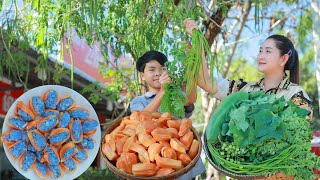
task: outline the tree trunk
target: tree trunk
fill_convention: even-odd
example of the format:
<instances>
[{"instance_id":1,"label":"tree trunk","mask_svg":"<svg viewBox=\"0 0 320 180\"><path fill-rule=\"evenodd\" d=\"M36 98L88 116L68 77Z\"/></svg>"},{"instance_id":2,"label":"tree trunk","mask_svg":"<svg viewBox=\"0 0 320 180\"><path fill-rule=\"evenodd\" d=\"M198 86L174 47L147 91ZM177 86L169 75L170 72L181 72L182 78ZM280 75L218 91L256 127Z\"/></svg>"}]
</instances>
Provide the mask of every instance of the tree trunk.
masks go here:
<instances>
[{"instance_id":1,"label":"tree trunk","mask_svg":"<svg viewBox=\"0 0 320 180\"><path fill-rule=\"evenodd\" d=\"M227 43L230 35L230 33L231 35L233 31L236 26L240 23L241 13L239 13L239 14L232 24L230 26L226 32L223 34L225 34L222 39L219 43L215 49L214 47L214 52L215 54L220 51L220 50L225 43L226 41Z\"/></svg>"},{"instance_id":2,"label":"tree trunk","mask_svg":"<svg viewBox=\"0 0 320 180\"><path fill-rule=\"evenodd\" d=\"M210 46L214 43L217 36L220 32L223 21L224 23L225 16L223 16L224 11L223 13L222 9L218 9L218 11L211 16L212 17L206 19L205 23L207 31L205 32L205 36ZM216 99L208 96L205 92L202 91L202 105L204 112L204 116L205 128L208 123L213 112L218 103ZM248 15L251 9L251 2L250 0L246 7L244 7L242 14L242 18L239 17L241 20L235 41L239 40L241 32L248 17ZM221 180L221 178L220 173L209 164L208 166L207 173L207 180L212 179L217 180ZM229 64L225 70L224 69L224 73L225 76L228 72L229 67L230 69L230 64L236 48L237 44L236 43L232 46L230 54L228 57L228 60ZM228 10L228 12L231 7L232 6L227 6ZM216 55L215 53L212 55Z\"/></svg>"},{"instance_id":3,"label":"tree trunk","mask_svg":"<svg viewBox=\"0 0 320 180\"><path fill-rule=\"evenodd\" d=\"M320 29L319 31L320 25L320 9L319 11L320 5L320 0L312 0L312 4L311 4L313 15L313 30L314 46L316 67L316 75L318 91L318 95L320 98L320 44L317 42L320 42ZM320 100L319 103L320 105Z\"/></svg>"},{"instance_id":4,"label":"tree trunk","mask_svg":"<svg viewBox=\"0 0 320 180\"><path fill-rule=\"evenodd\" d=\"M202 99L202 105L204 112L204 123L205 121L204 129L206 129L206 127L209 121L214 109L215 109L214 107L216 103L216 99L214 98L210 98L207 93L206 93L203 91L201 91ZM211 166L209 162L206 172L206 180L210 180L212 179L217 180L221 180L221 177L219 171L218 171ZM206 134L204 133L201 135L203 136ZM203 140L203 137L202 138Z\"/></svg>"},{"instance_id":5,"label":"tree trunk","mask_svg":"<svg viewBox=\"0 0 320 180\"><path fill-rule=\"evenodd\" d=\"M229 3L225 6L226 10L225 8L221 6L219 7L217 11L213 13L210 17L208 15L204 23L207 29L204 35L210 45L212 45L217 36L220 32L221 30L221 26L224 21L226 17L226 12L227 14L231 7L231 3Z\"/></svg>"},{"instance_id":6,"label":"tree trunk","mask_svg":"<svg viewBox=\"0 0 320 180\"><path fill-rule=\"evenodd\" d=\"M226 15L223 14L228 12L231 8L231 4L230 4L226 6L227 10L223 10L223 8L218 8L216 12L214 12L211 16L207 16L207 17L204 22L204 23L206 27L205 37L211 47L221 30L221 27L225 19ZM216 99L210 98L206 93L202 91L202 105L205 118L204 120L205 124L204 128L206 128L207 123L209 122L210 116L211 116L213 112ZM220 180L221 178L220 173L209 164L207 170L206 174L207 180L212 179L216 180ZM214 3L215 5L215 1L211 1L210 6L212 8Z\"/></svg>"}]
</instances>

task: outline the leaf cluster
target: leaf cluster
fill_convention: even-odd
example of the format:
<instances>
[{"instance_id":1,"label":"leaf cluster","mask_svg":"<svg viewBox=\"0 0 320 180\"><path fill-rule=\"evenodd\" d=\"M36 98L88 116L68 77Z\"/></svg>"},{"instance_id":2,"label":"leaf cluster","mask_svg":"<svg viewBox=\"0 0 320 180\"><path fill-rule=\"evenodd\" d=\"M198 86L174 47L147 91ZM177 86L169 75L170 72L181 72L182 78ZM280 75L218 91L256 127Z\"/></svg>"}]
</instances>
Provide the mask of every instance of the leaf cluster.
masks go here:
<instances>
[{"instance_id":1,"label":"leaf cluster","mask_svg":"<svg viewBox=\"0 0 320 180\"><path fill-rule=\"evenodd\" d=\"M77 178L79 180L96 179L102 178L103 179L117 179L117 176L114 174L108 169L102 169L95 167L89 167L89 169L87 171Z\"/></svg>"},{"instance_id":2,"label":"leaf cluster","mask_svg":"<svg viewBox=\"0 0 320 180\"><path fill-rule=\"evenodd\" d=\"M186 52L185 54L186 45L187 44L181 43L172 49L172 53L176 54L175 58L171 61L168 61L166 64L169 76L172 78L172 82L168 83L164 86L166 90L161 102L160 109L163 112L168 112L178 117L184 117L185 112L184 108L184 104L186 100L186 97L184 93L183 95L183 90L182 88L184 84L185 80L184 82L183 76L185 72L185 68L182 63L186 58Z\"/></svg>"},{"instance_id":3,"label":"leaf cluster","mask_svg":"<svg viewBox=\"0 0 320 180\"><path fill-rule=\"evenodd\" d=\"M108 73L106 77L112 77L114 83L111 89L118 95L124 89L133 92L137 92L138 86L132 68L129 73L114 65L120 56L124 54L130 56L135 60L144 53L149 50L158 50L176 57L171 48L180 41L176 40L187 36L181 31L183 20L188 16L195 18L203 15L202 9L196 4L196 1L181 1L178 5L174 5L174 1L157 0L144 1L140 0L136 1L127 0L113 1L92 0L88 1L79 0L73 1L54 1L50 0L40 1L26 1L18 5L15 0L9 10L4 12L0 19L8 19L2 22L1 27L3 31L1 38L8 44L10 57L15 54L9 49L16 42L28 49L33 46L38 53L43 55L43 60L48 61L48 54L56 55L60 64L63 63L64 54L71 51L74 36L74 32L92 46L97 42L99 42L105 61L104 66L111 68L106 71L102 70L101 73ZM18 74L22 77L27 66L19 61L19 58L13 57L14 64L18 64L22 67L13 66L13 63L9 64L9 71L7 67L1 66L0 71L7 71L13 75ZM60 75L66 71L60 65L56 65L56 71L52 79L58 84L62 76ZM1 53L0 59L4 62L10 58L5 53ZM111 52L115 55L114 63L108 56ZM37 71L47 65L44 61L43 65L36 67ZM1 4L1 9L8 6ZM71 68L71 77L73 74L73 68Z\"/></svg>"},{"instance_id":4,"label":"leaf cluster","mask_svg":"<svg viewBox=\"0 0 320 180\"><path fill-rule=\"evenodd\" d=\"M261 91L250 92L248 99L237 103L226 118L226 122L222 127L223 129L220 137L221 145L216 144L217 152L225 152L222 145L226 143L244 150L236 156L230 161L242 161L237 163L248 165L240 170L246 174L273 174L278 170L288 176L293 176L297 179L304 179L315 178L312 168L320 165L314 163L319 161L319 157L310 152L310 142L313 138L313 134L310 127L310 122L306 117L309 112L296 106L292 101L287 101L282 97L278 98L273 94L266 94ZM238 171L238 169L234 167L228 162L223 161L226 165L227 170ZM250 173L246 171L251 169ZM214 155L216 153L212 151Z\"/></svg>"}]
</instances>

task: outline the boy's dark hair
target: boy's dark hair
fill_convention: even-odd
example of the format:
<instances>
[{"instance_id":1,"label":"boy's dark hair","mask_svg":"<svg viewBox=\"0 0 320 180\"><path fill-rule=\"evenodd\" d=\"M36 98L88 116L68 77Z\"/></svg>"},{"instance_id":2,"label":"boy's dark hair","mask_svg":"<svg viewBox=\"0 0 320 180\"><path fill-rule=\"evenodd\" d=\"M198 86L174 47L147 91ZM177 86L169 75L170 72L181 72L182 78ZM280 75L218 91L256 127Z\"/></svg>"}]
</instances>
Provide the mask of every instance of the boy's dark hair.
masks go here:
<instances>
[{"instance_id":1,"label":"boy's dark hair","mask_svg":"<svg viewBox=\"0 0 320 180\"><path fill-rule=\"evenodd\" d=\"M164 66L165 62L167 62L168 61L166 56L162 53L157 51L152 50L147 52L140 57L138 59L136 63L136 69L140 72L144 72L145 67L146 63L150 62L151 60L155 60L160 63L160 64Z\"/></svg>"}]
</instances>

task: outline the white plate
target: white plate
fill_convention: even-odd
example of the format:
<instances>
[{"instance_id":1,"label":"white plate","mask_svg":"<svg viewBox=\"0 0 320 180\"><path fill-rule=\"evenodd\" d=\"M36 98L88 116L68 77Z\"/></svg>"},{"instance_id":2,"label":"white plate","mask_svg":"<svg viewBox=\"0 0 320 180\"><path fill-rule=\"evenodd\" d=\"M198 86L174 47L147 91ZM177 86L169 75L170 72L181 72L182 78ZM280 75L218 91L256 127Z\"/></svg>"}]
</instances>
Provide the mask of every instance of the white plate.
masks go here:
<instances>
[{"instance_id":1,"label":"white plate","mask_svg":"<svg viewBox=\"0 0 320 180\"><path fill-rule=\"evenodd\" d=\"M94 160L99 150L100 143L101 137L101 132L99 120L95 111L91 105L82 95L75 91L69 88L63 86L55 85L46 85L44 86L37 87L28 91L19 97L11 106L9 110L6 115L3 125L2 132L3 133L10 129L6 123L9 117L14 115L14 111L16 107L17 101L23 101L25 105L28 105L29 100L34 96L43 96L46 91L50 89L55 90L58 94L59 97L63 97L69 94L75 101L77 107L82 107L87 108L90 112L90 117L98 121L98 125L97 130L94 134L90 136L95 142L94 148L90 150L86 149L88 156L88 158L80 163L76 164L76 170L70 173L64 171L64 176L57 179L61 180L66 180L75 179L88 169ZM36 173L31 168L27 171L20 169L18 160L14 160L4 145L4 149L7 156L10 162L18 172L24 176L29 179L36 180L43 178L38 177ZM52 177L47 179L56 179Z\"/></svg>"}]
</instances>

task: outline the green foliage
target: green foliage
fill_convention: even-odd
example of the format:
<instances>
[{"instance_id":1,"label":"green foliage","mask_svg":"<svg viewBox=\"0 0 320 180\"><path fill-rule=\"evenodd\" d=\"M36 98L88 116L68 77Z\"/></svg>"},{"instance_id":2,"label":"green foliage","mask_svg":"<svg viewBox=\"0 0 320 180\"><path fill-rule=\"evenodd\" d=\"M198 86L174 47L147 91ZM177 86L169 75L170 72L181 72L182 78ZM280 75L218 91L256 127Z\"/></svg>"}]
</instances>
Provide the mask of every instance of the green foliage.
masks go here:
<instances>
[{"instance_id":1,"label":"green foliage","mask_svg":"<svg viewBox=\"0 0 320 180\"><path fill-rule=\"evenodd\" d=\"M307 93L311 100L313 108L313 118L312 127L314 131L320 130L319 129L319 102L317 86L316 74L315 63L314 57L315 55L313 45L312 43L309 48L306 50L302 59L299 59L300 67L300 84L302 87Z\"/></svg>"},{"instance_id":2,"label":"green foliage","mask_svg":"<svg viewBox=\"0 0 320 180\"><path fill-rule=\"evenodd\" d=\"M248 93L247 93L243 91L239 91L241 92L234 93L226 97L218 107L219 108L215 111L219 113L214 113L209 122L206 131L206 138L208 139L208 143L213 143L217 141L222 131L221 127L222 127L224 123L228 122L228 117L227 119L230 110L238 103L244 100L248 99Z\"/></svg>"},{"instance_id":3,"label":"green foliage","mask_svg":"<svg viewBox=\"0 0 320 180\"><path fill-rule=\"evenodd\" d=\"M252 65L249 61L240 57L239 58L235 57L235 59L232 63L230 67L229 73L227 76L228 79L238 80L241 78L249 82L256 81L258 81L261 77L262 79L262 73L259 73L259 72L256 67L257 66Z\"/></svg>"},{"instance_id":4,"label":"green foliage","mask_svg":"<svg viewBox=\"0 0 320 180\"><path fill-rule=\"evenodd\" d=\"M29 61L25 58L25 54L21 53L23 52L18 52L13 54L11 53L5 52L0 56L2 56L2 60L0 62L0 66L3 68L0 68L0 75L2 75L5 73L3 72L9 73L9 78L12 78L19 79L29 73Z\"/></svg>"},{"instance_id":5,"label":"green foliage","mask_svg":"<svg viewBox=\"0 0 320 180\"><path fill-rule=\"evenodd\" d=\"M312 31L313 24L312 19L312 12L310 8L308 9L307 9L303 15L301 14L296 30L298 33L298 42L299 46L304 53L309 47L311 47L309 41L306 40L309 38L310 38Z\"/></svg>"},{"instance_id":6,"label":"green foliage","mask_svg":"<svg viewBox=\"0 0 320 180\"><path fill-rule=\"evenodd\" d=\"M97 0L85 1L81 0L73 1L55 1L47 0L43 1L23 1L25 8L13 19L2 25L2 27L8 34L12 34L6 42L19 39L25 39L23 46L27 47L34 46L39 53L46 59L50 53L57 54L64 54L64 47L69 52L72 41L70 33L67 42L61 41L64 37L65 33L69 32L72 26L76 32L81 38L85 38L90 45L97 40L103 49L107 51L106 45L109 44L113 53L118 57L122 54L130 54L134 60L145 52L152 49L166 52L174 57L176 56L171 49L178 41L175 40L186 37L185 33L180 29L184 29L182 23L185 18L190 17L196 19L203 16L202 8L196 4L196 1L181 1L178 6L174 5L172 1L158 1L152 0L147 2L142 0L136 1L125 0L121 1L105 1ZM122 68L109 66L113 62L109 62L107 54L111 52L103 52L107 67L113 67L106 71L102 69L101 73L107 73L105 77L109 77L113 76L114 82L106 87L111 89L118 94L124 89L137 92L137 82L132 81L132 68L130 73L126 73ZM53 77L56 83L60 83L61 75L65 70L60 65L56 65L56 70ZM16 13L21 7L17 7L17 9L12 8L11 10ZM45 66L45 62L44 65L38 65L36 71ZM63 55L60 55L59 62L63 62ZM58 42L60 49L55 48ZM70 74L73 78L73 67Z\"/></svg>"},{"instance_id":7,"label":"green foliage","mask_svg":"<svg viewBox=\"0 0 320 180\"><path fill-rule=\"evenodd\" d=\"M241 174L255 175L260 174L266 175L273 174L277 171L283 172L286 176L293 176L297 179L312 179L316 177L313 173L312 168L320 166L320 158L310 152L310 142L313 138L313 134L310 127L309 121L306 117L308 111L297 106L291 101L287 101L282 97L277 99L274 94L266 94L262 91L250 92L247 99L233 103L234 108L228 111L228 115L224 116L225 123L219 125L220 132L227 132L220 134L219 139L214 143L208 145L210 152L217 164L221 166L226 170L234 173ZM223 108L215 113L225 113ZM243 93L244 92L238 92L234 94ZM226 123L226 129L223 128Z\"/></svg>"},{"instance_id":8,"label":"green foliage","mask_svg":"<svg viewBox=\"0 0 320 180\"><path fill-rule=\"evenodd\" d=\"M53 77L54 83L55 81L58 85L60 83L62 76L63 75L67 75L67 76L69 75L70 77L71 72L70 70L64 67L58 63L55 64L55 69L52 79Z\"/></svg>"},{"instance_id":9,"label":"green foliage","mask_svg":"<svg viewBox=\"0 0 320 180\"><path fill-rule=\"evenodd\" d=\"M36 67L35 68L35 73L38 73L40 71L44 72L48 77L48 72L49 70L47 58L46 58L42 55L41 54L38 58L38 63Z\"/></svg>"},{"instance_id":10,"label":"green foliage","mask_svg":"<svg viewBox=\"0 0 320 180\"><path fill-rule=\"evenodd\" d=\"M81 92L82 93L88 93L92 92L101 91L101 87L97 84L100 82L96 82L91 84L90 85L85 87ZM101 100L103 99L98 95L100 94L95 93L91 93L88 99L89 99L89 101L95 104Z\"/></svg>"},{"instance_id":11,"label":"green foliage","mask_svg":"<svg viewBox=\"0 0 320 180\"><path fill-rule=\"evenodd\" d=\"M102 169L94 167L89 167L89 169L85 171L82 175L77 178L79 180L97 179L105 179L112 180L117 179L117 176L110 171L111 170L106 169Z\"/></svg>"},{"instance_id":12,"label":"green foliage","mask_svg":"<svg viewBox=\"0 0 320 180\"><path fill-rule=\"evenodd\" d=\"M103 22L109 28L109 37L104 38L110 43L117 57L119 57L123 52L127 52L131 53L135 57L139 57L148 50L154 49L161 50L162 42L162 37L165 32L165 28L167 24L168 18L161 10L165 8L168 4L164 1L132 1L129 0L125 1L108 1L108 20Z\"/></svg>"},{"instance_id":13,"label":"green foliage","mask_svg":"<svg viewBox=\"0 0 320 180\"><path fill-rule=\"evenodd\" d=\"M315 56L314 48L314 44L312 32L313 30L312 15L311 6L302 13L298 15L293 19L297 21L296 31L298 38L297 37L296 47L298 47L299 55L300 80L300 84L307 93L311 100L313 108L313 118L312 127L315 131L319 129L319 101L317 83L316 76Z\"/></svg>"},{"instance_id":14,"label":"green foliage","mask_svg":"<svg viewBox=\"0 0 320 180\"><path fill-rule=\"evenodd\" d=\"M168 112L173 115L177 117L184 117L185 112L184 108L184 104L186 100L186 96L183 93L182 87L184 83L183 74L184 76L185 70L185 69L182 63L186 58L186 52L185 54L186 44L182 43L177 45L177 47L173 47L172 52L177 56L171 61L166 62L166 66L168 71L169 76L171 77L172 81L171 83L166 83L164 86L166 90L161 102L160 109L163 112Z\"/></svg>"},{"instance_id":15,"label":"green foliage","mask_svg":"<svg viewBox=\"0 0 320 180\"><path fill-rule=\"evenodd\" d=\"M211 70L217 66L215 61L213 61L211 51L207 41L206 40L199 30L193 31L192 42L192 46L189 50L186 43L182 43L182 45L173 48L172 51L175 55L175 59L170 63L168 68L170 77L173 79L173 83L165 85L166 91L163 97L161 105L161 109L164 113L167 111L179 117L183 117L184 112L184 108L183 106L186 98L182 93L182 86L186 85L185 91L187 97L191 92L197 85L197 78L203 58L207 53L207 60L210 65L211 63Z\"/></svg>"},{"instance_id":16,"label":"green foliage","mask_svg":"<svg viewBox=\"0 0 320 180\"><path fill-rule=\"evenodd\" d=\"M164 86L166 90L165 94L163 95L160 108L161 110L161 112L168 112L174 116L183 118L185 113L184 104L186 98L182 91L181 87L176 85L172 83L168 83L164 85Z\"/></svg>"},{"instance_id":17,"label":"green foliage","mask_svg":"<svg viewBox=\"0 0 320 180\"><path fill-rule=\"evenodd\" d=\"M222 18L225 18L227 15L229 8L227 7L232 6L233 2L231 1L218 0L217 3L217 8L220 9L221 9L222 14Z\"/></svg>"}]
</instances>

